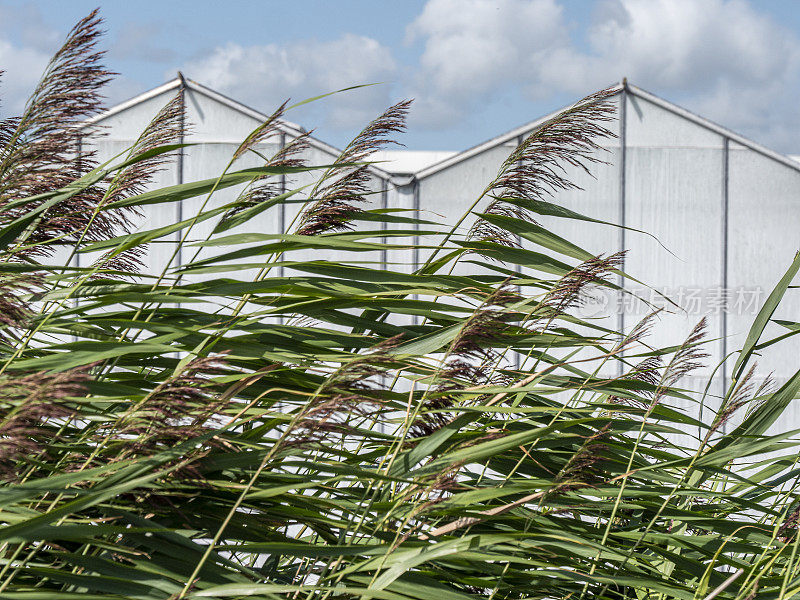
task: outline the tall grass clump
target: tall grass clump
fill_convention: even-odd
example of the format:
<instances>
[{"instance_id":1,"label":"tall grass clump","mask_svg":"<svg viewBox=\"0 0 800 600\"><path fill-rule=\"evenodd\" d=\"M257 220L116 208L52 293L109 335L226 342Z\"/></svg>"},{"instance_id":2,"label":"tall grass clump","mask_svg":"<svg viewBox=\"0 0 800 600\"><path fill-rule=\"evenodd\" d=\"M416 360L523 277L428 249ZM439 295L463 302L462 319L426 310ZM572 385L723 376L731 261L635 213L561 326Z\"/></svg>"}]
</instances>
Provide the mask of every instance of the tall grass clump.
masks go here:
<instances>
[{"instance_id":1,"label":"tall grass clump","mask_svg":"<svg viewBox=\"0 0 800 600\"><path fill-rule=\"evenodd\" d=\"M97 113L108 74L96 49L100 21L94 13L75 26L20 116L0 122L0 598L23 600L237 598L511 599L790 598L800 591L796 441L766 433L799 391L800 373L778 388L757 389L752 369L765 326L800 266L797 259L767 301L741 350L722 407L705 422L672 407L690 396L680 382L703 361L703 322L671 348L653 349L647 341L655 316L624 332L581 317L576 308L591 288L617 289L621 255L593 256L535 222L539 214L583 219L555 205L552 194L572 187L564 167L591 169L615 117L609 90L591 95L536 130L514 151L468 213L453 223L434 222L397 210L375 209L365 159L402 130L409 103L398 103L366 127L330 165L307 164L301 137L255 168L238 171L233 159L256 151L256 145L276 134L284 105L240 145L227 170L211 180L153 189L153 175L180 151L186 119L180 99L166 105L130 150L102 165L79 145L78 124ZM200 210L160 229L135 228L138 216L196 196ZM242 226L299 207L298 217L280 234L242 233ZM179 267L147 268L141 256L158 243L189 259ZM381 253L409 256L422 255L421 267L381 269L373 259ZM220 190L245 185L229 202L210 202ZM286 190L276 183L302 177L316 183ZM686 431L698 432L693 446L674 440ZM210 236L196 234L198 222L214 223Z\"/></svg>"}]
</instances>

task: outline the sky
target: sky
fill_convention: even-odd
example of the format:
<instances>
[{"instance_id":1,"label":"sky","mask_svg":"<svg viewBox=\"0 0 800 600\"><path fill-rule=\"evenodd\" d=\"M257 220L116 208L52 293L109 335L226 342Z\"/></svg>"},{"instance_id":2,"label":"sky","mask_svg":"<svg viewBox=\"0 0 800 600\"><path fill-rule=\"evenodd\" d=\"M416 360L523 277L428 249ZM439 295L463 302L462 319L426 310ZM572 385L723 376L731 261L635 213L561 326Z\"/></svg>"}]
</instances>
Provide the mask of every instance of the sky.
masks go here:
<instances>
[{"instance_id":1,"label":"sky","mask_svg":"<svg viewBox=\"0 0 800 600\"><path fill-rule=\"evenodd\" d=\"M267 114L288 97L295 101L354 85L377 84L327 97L286 115L325 141L341 146L386 107L404 98L415 98L407 132L398 140L412 150L461 150L480 143L626 78L632 83L780 152L800 154L800 0L415 0L318 0L272 1L146 0L105 2L77 0L0 0L0 70L6 70L0 82L0 115L18 113L50 57L74 23L99 5L105 22L106 64L119 74L106 92L110 106L174 78L176 71Z\"/></svg>"}]
</instances>

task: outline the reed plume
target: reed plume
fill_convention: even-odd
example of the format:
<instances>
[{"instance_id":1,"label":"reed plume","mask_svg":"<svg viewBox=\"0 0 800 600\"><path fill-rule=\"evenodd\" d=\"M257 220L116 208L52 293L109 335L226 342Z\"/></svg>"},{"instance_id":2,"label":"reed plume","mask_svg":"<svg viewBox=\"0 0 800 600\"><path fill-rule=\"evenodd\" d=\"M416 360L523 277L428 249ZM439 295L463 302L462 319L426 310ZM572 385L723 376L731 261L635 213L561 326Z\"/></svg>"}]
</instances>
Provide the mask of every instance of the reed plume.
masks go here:
<instances>
[{"instance_id":1,"label":"reed plume","mask_svg":"<svg viewBox=\"0 0 800 600\"><path fill-rule=\"evenodd\" d=\"M598 153L603 150L602 140L617 137L604 125L615 118L616 107L610 100L617 92L612 87L589 95L538 127L521 142L503 163L496 178L485 188L483 195L491 199L484 213L509 217L535 222L531 215L525 208L525 200L544 200L561 190L580 189L578 185L568 179L567 167L573 167L590 174L590 165L603 162ZM492 241L509 246L520 246L516 236L507 230L479 217L472 227L468 237L473 240Z\"/></svg>"},{"instance_id":2,"label":"reed plume","mask_svg":"<svg viewBox=\"0 0 800 600\"><path fill-rule=\"evenodd\" d=\"M71 30L65 43L54 56L20 116L4 119L0 125L0 223L10 223L44 200L32 200L24 204L7 207L14 200L52 193L76 182L95 166L92 153L82 151L81 139L87 132L78 125L99 112L102 106L101 90L112 74L100 64L104 52L95 50L101 33L98 11L94 11ZM52 254L54 245L72 243L86 228L96 207L101 203L104 193L100 187L80 185L69 196L45 210L36 228L31 231L24 247L16 249L17 258ZM99 214L87 234L90 239L102 239L112 236L127 220L124 214L116 211Z\"/></svg>"},{"instance_id":3,"label":"reed plume","mask_svg":"<svg viewBox=\"0 0 800 600\"><path fill-rule=\"evenodd\" d=\"M366 160L369 156L389 143L397 143L390 139L391 135L404 131L406 116L411 104L411 100L404 100L394 105L373 121L347 146L337 158L333 166L322 177L310 194L310 205L302 212L296 233L300 235L318 235L325 232L349 229L349 223L356 214L362 210L357 204L366 202L366 198L370 193L368 186L370 179L368 164L359 164Z\"/></svg>"},{"instance_id":4,"label":"reed plume","mask_svg":"<svg viewBox=\"0 0 800 600\"><path fill-rule=\"evenodd\" d=\"M0 475L5 479L14 479L21 469L42 457L58 438L59 420L72 417L77 412L71 400L85 395L87 384L93 379L89 374L89 366L54 374L33 373L16 377L7 376L0 379Z\"/></svg>"}]
</instances>

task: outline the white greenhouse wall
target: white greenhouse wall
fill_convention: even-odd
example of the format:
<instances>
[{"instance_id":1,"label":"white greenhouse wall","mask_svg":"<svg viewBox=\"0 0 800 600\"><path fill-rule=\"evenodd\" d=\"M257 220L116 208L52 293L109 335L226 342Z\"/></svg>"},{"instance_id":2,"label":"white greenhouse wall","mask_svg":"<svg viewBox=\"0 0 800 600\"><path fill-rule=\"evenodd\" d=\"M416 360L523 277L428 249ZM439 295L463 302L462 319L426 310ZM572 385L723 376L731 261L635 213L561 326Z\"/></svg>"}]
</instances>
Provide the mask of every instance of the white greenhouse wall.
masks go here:
<instances>
[{"instance_id":1,"label":"white greenhouse wall","mask_svg":"<svg viewBox=\"0 0 800 600\"><path fill-rule=\"evenodd\" d=\"M731 298L734 305L728 320L728 351L740 348L745 339L755 313L752 303L762 304L788 268L800 246L800 194L800 172L732 142L729 153L730 168L729 201L728 280L730 289L742 295ZM772 372L777 383L782 383L797 371L800 361L800 342L796 336L759 351L758 373L762 378ZM790 288L772 318L800 321L800 297L797 289ZM800 408L793 402L775 429L784 431L800 427ZM786 329L770 322L765 331L765 340L786 333Z\"/></svg>"},{"instance_id":2,"label":"white greenhouse wall","mask_svg":"<svg viewBox=\"0 0 800 600\"><path fill-rule=\"evenodd\" d=\"M768 151L739 144L740 137L677 108L671 109L633 92L616 95L627 100L620 114L619 139L609 144L606 164L592 166L592 177L570 168L567 175L583 189L557 193L556 203L593 218L618 223L653 234L657 239L636 232L595 224L544 217L536 219L552 231L597 255L626 250L625 272L665 293L682 308L675 308L642 285L626 280L626 288L664 308L648 342L657 347L678 345L702 318L707 320L706 367L681 383L688 389L699 391L726 355L740 347L757 312L790 263L800 245L800 167ZM419 182L421 215L435 209L451 218L465 209L464 196L481 190L516 144L510 134L492 146L459 162L452 161L440 171L427 171ZM779 383L799 369L800 342L793 338L761 352L759 370L762 377L772 372ZM644 303L622 301L617 320L628 330L648 312ZM729 360L726 369L718 369L704 404L711 409L717 406L733 361ZM790 289L775 318L798 320L800 301ZM791 408L783 429L800 426L800 407ZM700 409L692 403L673 400L672 404L697 415ZM771 323L766 334L768 338L787 331ZM452 205L442 208L448 197Z\"/></svg>"},{"instance_id":3,"label":"white greenhouse wall","mask_svg":"<svg viewBox=\"0 0 800 600\"><path fill-rule=\"evenodd\" d=\"M102 127L103 139L128 141L136 140L157 113L171 100L176 96L176 90L168 90L149 98L138 102L123 110L107 115L101 115L96 122Z\"/></svg>"},{"instance_id":4,"label":"white greenhouse wall","mask_svg":"<svg viewBox=\"0 0 800 600\"><path fill-rule=\"evenodd\" d=\"M665 308L649 342L655 346L677 345L704 315L709 323L705 376L729 353L739 348L757 311L792 260L800 245L800 165L751 144L732 133L635 89L615 96L626 101L619 113L625 120L610 124L619 134L599 157L606 163L593 165L591 175L570 167L565 174L581 188L557 193L553 201L582 214L651 233L658 239L612 226L548 217L535 217L540 224L596 255L628 250L624 268L628 274L668 294L686 310L677 310L637 283L628 280L625 287ZM530 125L444 162L441 167L425 168L417 177L391 178L376 171L372 206L403 209L438 224L454 224L481 194ZM199 143L186 151L180 176L175 163L157 177L156 186L216 177L223 170L239 142L261 122L256 112L190 86L185 95L191 132L186 141ZM131 145L150 120L178 91L175 87L99 119L105 135L93 141L101 161ZM764 350L759 360L762 375L773 372L779 381L797 370L800 340L794 338ZM276 233L295 230L299 203L268 211L235 232ZM141 229L162 226L193 215L203 200L195 198L180 205L153 206L138 225ZM425 261L427 253L400 249L361 255L360 260L384 265L393 271L408 272ZM632 327L646 312L642 303L620 302L621 314L597 322L603 325ZM800 300L791 289L775 317L796 320L800 314ZM336 150L320 142L305 153L311 164L331 163ZM163 267L172 250L168 244L152 245L146 258L149 268ZM336 259L330 252L290 252L286 260ZM241 189L218 191L208 207L232 200ZM196 226L190 237L195 240L205 239L217 219ZM288 188L313 182L318 172L289 178ZM800 425L800 409L791 408L784 428ZM255 154L241 158L234 168L259 165ZM273 138L259 149L269 156L277 150L278 138ZM462 261L454 273L476 272L477 267ZM720 370L710 394L717 395L724 389ZM685 386L697 390L703 377L687 378ZM201 258L226 251L224 247L202 250ZM400 247L414 242L409 238L389 238ZM771 324L767 334L778 335L786 330ZM460 226L463 233L473 224L470 217ZM615 310L619 301L611 297L609 304Z\"/></svg>"},{"instance_id":5,"label":"white greenhouse wall","mask_svg":"<svg viewBox=\"0 0 800 600\"><path fill-rule=\"evenodd\" d=\"M182 163L174 159L156 178L155 187L218 177L223 173L240 142L264 121L189 87L184 90L189 131L184 141L193 145L185 149ZM130 147L160 109L176 96L178 89L171 89L95 120L101 135L88 137L85 142L86 147L96 147L99 161L107 160ZM192 217L205 203L205 210L212 209L232 200L243 190L243 185L216 191L210 200L200 197L169 205L154 205L138 225L139 229L161 226ZM266 211L251 222L236 229L236 232L282 233L285 226L292 232L297 226L296 218L302 207L300 204L289 204L285 209L277 208ZM336 157L335 150L324 144L316 146L312 144L302 155L310 164L330 164ZM307 185L315 181L323 171L314 171L286 177L286 189ZM189 236L194 241L205 239L219 219L214 218L194 226ZM247 153L237 160L230 170L261 166L264 161L253 153ZM272 156L279 148L281 135L274 135L255 148L265 156ZM378 207L382 201L381 191L389 174L382 179L374 176L369 186L375 193L370 200ZM154 257L150 267L172 251L153 251ZM314 252L313 259L333 258L323 252ZM293 139L292 134L284 134L283 141L288 144ZM379 261L380 257L369 255L364 260ZM312 258L310 253L294 257L298 259ZM209 255L205 249L201 256ZM190 258L182 256L184 263Z\"/></svg>"},{"instance_id":6,"label":"white greenhouse wall","mask_svg":"<svg viewBox=\"0 0 800 600\"><path fill-rule=\"evenodd\" d=\"M721 311L708 310L707 301L713 290L719 290L722 283L723 242L722 238L723 170L723 137L675 115L644 100L625 95L629 100L625 113L625 225L651 234L659 240L633 232L626 232L623 244L628 253L624 267L630 275L662 291L682 307L686 312L663 310L650 342L660 347L679 344L704 316L707 320L709 338L718 338L722 330ZM718 345L712 343L706 350L708 367L703 374L710 374L721 359ZM623 324L631 327L644 313L623 311ZM647 290L628 281L627 285L649 298Z\"/></svg>"},{"instance_id":7,"label":"white greenhouse wall","mask_svg":"<svg viewBox=\"0 0 800 600\"><path fill-rule=\"evenodd\" d=\"M418 182L418 205L420 218L448 225L454 225L465 216L497 173L502 163L514 148L501 147L492 149L424 179ZM452 273L461 274L475 271L476 267L461 262ZM466 233L474 223L474 218L469 214L460 225L459 232ZM417 257L417 264L423 264L431 254L421 250ZM479 212L484 209L488 203L488 199L484 199L474 209ZM424 237L420 240L424 245L426 241Z\"/></svg>"},{"instance_id":8,"label":"white greenhouse wall","mask_svg":"<svg viewBox=\"0 0 800 600\"><path fill-rule=\"evenodd\" d=\"M141 231L163 227L175 223L179 218L178 206L174 204L159 205L157 209L141 210L141 217L131 216L133 230ZM112 137L83 142L84 147L94 148L96 152L96 157L99 162L104 162L122 154L123 160L133 141L116 139ZM158 273L166 266L175 249L171 246L166 244L149 244L141 259L147 272ZM153 187L163 187L176 185L178 181L176 169L167 166L154 176L152 183ZM80 255L80 266L88 266L90 259L95 258L90 255Z\"/></svg>"},{"instance_id":9,"label":"white greenhouse wall","mask_svg":"<svg viewBox=\"0 0 800 600\"><path fill-rule=\"evenodd\" d=\"M230 143L237 145L242 141L259 125L260 121L231 108L231 107L188 87L185 91L185 100L187 121L190 125L190 142Z\"/></svg>"}]
</instances>

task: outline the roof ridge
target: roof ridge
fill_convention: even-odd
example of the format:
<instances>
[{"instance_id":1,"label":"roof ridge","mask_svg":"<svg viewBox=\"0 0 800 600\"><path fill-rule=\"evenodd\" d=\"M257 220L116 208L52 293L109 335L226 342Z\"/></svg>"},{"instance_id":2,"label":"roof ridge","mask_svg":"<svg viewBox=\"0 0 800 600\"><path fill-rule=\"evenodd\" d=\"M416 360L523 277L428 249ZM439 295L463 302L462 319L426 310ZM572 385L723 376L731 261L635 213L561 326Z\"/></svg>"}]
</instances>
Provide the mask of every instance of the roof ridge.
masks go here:
<instances>
[{"instance_id":1,"label":"roof ridge","mask_svg":"<svg viewBox=\"0 0 800 600\"><path fill-rule=\"evenodd\" d=\"M791 168L800 171L800 163L790 158L785 154L773 150L693 112L630 83L626 77L622 82L610 87L617 94L625 92L641 98L696 124ZM524 124L476 145L459 152L455 155L433 164L415 174L416 179L422 179L492 148L499 146L536 128L573 104L570 104L539 118Z\"/></svg>"},{"instance_id":2,"label":"roof ridge","mask_svg":"<svg viewBox=\"0 0 800 600\"><path fill-rule=\"evenodd\" d=\"M176 77L162 84L117 104L107 109L101 113L84 121L76 126L81 127L88 127L140 103L183 85L190 90L198 92L235 110L261 122L265 121L269 116L194 80L179 72ZM317 138L309 135L307 138L311 146L330 154L337 155L341 153L340 149ZM278 127L285 130L289 134L297 136L309 133L301 126L285 119L278 119ZM377 176L388 181L393 176L379 167L370 164L370 170Z\"/></svg>"}]
</instances>

